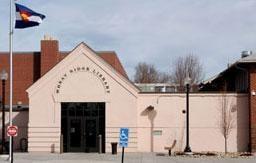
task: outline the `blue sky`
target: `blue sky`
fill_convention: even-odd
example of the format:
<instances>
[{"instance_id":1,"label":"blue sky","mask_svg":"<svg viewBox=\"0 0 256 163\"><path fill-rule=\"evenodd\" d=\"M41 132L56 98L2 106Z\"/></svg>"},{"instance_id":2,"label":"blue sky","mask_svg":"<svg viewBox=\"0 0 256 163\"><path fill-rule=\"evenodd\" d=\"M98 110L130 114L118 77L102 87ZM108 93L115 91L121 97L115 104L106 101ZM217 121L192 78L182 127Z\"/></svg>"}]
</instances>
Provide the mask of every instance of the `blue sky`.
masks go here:
<instances>
[{"instance_id":1,"label":"blue sky","mask_svg":"<svg viewBox=\"0 0 256 163\"><path fill-rule=\"evenodd\" d=\"M79 43L83 41L96 50L113 50L117 52L130 78L132 78L134 72L134 68L138 62L144 61L155 65L157 69L167 72L171 72L171 64L176 57L192 53L199 56L204 66L206 79L226 68L227 64L240 58L241 51L246 50L251 50L256 52L256 0L145 0L53 0L18 0L19 3L25 5L38 12L46 15L46 19L39 27L20 30L15 30L14 39L14 51L38 51L40 48L40 41L45 34L50 35L59 40L61 50L71 50ZM0 0L0 26L0 51L8 51L9 10L9 0Z\"/></svg>"}]
</instances>

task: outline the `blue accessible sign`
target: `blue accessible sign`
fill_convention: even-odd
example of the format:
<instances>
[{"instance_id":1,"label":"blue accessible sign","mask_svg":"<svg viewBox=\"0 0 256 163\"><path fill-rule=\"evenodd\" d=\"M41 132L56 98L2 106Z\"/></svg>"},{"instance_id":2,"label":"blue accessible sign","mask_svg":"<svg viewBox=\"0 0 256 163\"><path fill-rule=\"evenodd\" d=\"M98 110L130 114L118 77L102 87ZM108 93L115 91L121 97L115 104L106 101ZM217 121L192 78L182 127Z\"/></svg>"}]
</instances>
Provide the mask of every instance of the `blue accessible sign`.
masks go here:
<instances>
[{"instance_id":1,"label":"blue accessible sign","mask_svg":"<svg viewBox=\"0 0 256 163\"><path fill-rule=\"evenodd\" d=\"M129 128L121 128L120 131L120 135L119 146L122 147L128 147L128 143L129 133Z\"/></svg>"}]
</instances>

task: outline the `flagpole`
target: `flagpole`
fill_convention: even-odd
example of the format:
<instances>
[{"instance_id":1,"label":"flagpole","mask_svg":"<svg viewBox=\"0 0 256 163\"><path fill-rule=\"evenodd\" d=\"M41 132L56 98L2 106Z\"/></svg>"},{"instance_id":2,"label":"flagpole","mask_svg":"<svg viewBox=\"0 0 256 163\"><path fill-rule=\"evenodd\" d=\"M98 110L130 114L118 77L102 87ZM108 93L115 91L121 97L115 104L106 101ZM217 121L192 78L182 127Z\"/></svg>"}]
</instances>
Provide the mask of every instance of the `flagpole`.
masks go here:
<instances>
[{"instance_id":1,"label":"flagpole","mask_svg":"<svg viewBox=\"0 0 256 163\"><path fill-rule=\"evenodd\" d=\"M9 110L9 120L10 124L8 125L12 126L12 115L13 107L12 109L13 105L13 10L12 12L13 4L13 0L10 0L10 23L9 40L9 44L10 60L10 102L9 107L10 105ZM9 161L12 161L12 153L11 155L12 151L12 138L10 135L9 144Z\"/></svg>"}]
</instances>

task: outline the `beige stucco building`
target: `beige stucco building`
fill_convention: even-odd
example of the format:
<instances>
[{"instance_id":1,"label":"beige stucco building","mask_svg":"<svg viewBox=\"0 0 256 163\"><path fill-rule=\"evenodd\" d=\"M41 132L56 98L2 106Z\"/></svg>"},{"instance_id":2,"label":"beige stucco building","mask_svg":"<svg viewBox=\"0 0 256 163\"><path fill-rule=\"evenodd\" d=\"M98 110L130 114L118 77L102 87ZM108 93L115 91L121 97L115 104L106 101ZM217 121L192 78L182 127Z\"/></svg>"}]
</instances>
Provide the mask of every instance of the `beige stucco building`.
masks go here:
<instances>
[{"instance_id":1,"label":"beige stucco building","mask_svg":"<svg viewBox=\"0 0 256 163\"><path fill-rule=\"evenodd\" d=\"M21 123L25 130L19 131L27 134L29 152L98 152L100 146L102 146L104 152L111 152L111 142L119 142L119 131L121 127L125 127L129 128L129 143L126 151L133 152L165 152L164 147L170 146L174 140L178 141L173 151L183 151L185 147L186 130L186 116L182 112L186 107L186 95L183 93L143 93L130 81L89 47L85 43L81 43L64 58L51 68L26 90L28 94L29 104L29 111L17 111L16 115L23 114L20 118L29 119L15 124L19 126ZM249 107L248 94L242 93L230 93L226 94L214 93L195 93L190 95L190 146L193 151L224 151L225 147L225 140L221 131L221 127L223 103L230 114L230 122L232 125L228 139L228 150L233 152L240 151L247 151L249 143ZM54 43L54 41L48 40L47 43ZM17 143L21 137L17 137L16 139ZM101 142L98 140L101 135ZM15 148L19 148L18 143ZM22 137L27 136L24 133Z\"/></svg>"}]
</instances>

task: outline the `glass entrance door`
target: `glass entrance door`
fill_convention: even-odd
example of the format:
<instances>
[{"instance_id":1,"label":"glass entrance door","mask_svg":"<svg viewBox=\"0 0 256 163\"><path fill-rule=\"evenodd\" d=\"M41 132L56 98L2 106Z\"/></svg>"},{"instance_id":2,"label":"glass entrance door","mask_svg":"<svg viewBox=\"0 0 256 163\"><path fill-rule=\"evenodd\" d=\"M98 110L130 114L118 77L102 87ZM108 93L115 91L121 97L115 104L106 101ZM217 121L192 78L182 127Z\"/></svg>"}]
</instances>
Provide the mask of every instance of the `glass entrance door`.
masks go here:
<instances>
[{"instance_id":1,"label":"glass entrance door","mask_svg":"<svg viewBox=\"0 0 256 163\"><path fill-rule=\"evenodd\" d=\"M68 129L69 133L68 137L69 137L68 141L69 139L68 145L69 143L68 149L70 151L77 152L81 152L85 151L83 149L84 145L83 138L83 133L82 128L83 130L82 123L82 119L80 118L69 118L69 127Z\"/></svg>"},{"instance_id":2,"label":"glass entrance door","mask_svg":"<svg viewBox=\"0 0 256 163\"><path fill-rule=\"evenodd\" d=\"M86 142L85 146L86 148L86 152L98 152L98 136L99 134L97 129L98 127L98 122L96 118L86 118L85 123L85 138Z\"/></svg>"},{"instance_id":3,"label":"glass entrance door","mask_svg":"<svg viewBox=\"0 0 256 163\"><path fill-rule=\"evenodd\" d=\"M61 103L62 111L61 116L61 132L63 136L63 146L64 152L99 152L99 143L101 143L102 149L105 153L105 103ZM99 142L99 135L103 136L102 137L102 142Z\"/></svg>"}]
</instances>

